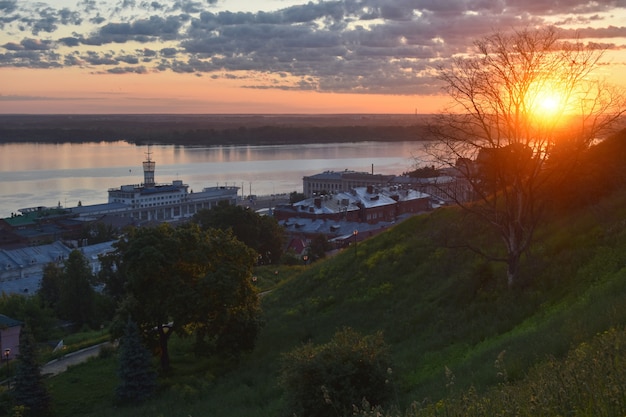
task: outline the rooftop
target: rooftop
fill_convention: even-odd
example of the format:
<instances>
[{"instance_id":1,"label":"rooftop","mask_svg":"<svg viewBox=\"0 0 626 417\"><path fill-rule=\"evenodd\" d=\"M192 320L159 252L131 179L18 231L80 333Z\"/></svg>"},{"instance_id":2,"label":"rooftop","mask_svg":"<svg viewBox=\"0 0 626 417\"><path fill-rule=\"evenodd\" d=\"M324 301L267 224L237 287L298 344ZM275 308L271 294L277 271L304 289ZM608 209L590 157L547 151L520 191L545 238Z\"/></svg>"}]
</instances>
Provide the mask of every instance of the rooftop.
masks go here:
<instances>
[{"instance_id":1,"label":"rooftop","mask_svg":"<svg viewBox=\"0 0 626 417\"><path fill-rule=\"evenodd\" d=\"M0 328L5 328L14 327L18 326L22 324L20 321L16 320L2 314L0 314Z\"/></svg>"}]
</instances>

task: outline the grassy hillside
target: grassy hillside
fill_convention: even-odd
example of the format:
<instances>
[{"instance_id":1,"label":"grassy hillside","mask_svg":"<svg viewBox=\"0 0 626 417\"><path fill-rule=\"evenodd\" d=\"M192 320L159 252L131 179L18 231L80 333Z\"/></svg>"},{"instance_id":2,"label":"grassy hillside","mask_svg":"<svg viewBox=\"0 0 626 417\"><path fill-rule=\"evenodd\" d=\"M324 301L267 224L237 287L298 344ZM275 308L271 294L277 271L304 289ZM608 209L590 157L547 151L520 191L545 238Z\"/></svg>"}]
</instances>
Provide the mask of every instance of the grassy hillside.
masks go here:
<instances>
[{"instance_id":1,"label":"grassy hillside","mask_svg":"<svg viewBox=\"0 0 626 417\"><path fill-rule=\"evenodd\" d=\"M609 197L595 200L587 206L558 211L539 229L533 251L523 260L524 286L511 290L506 288L504 266L488 263L468 250L454 247L459 237L477 240L484 246L499 247L497 239L457 209L449 208L407 220L384 233L345 250L331 259L303 268L262 298L266 323L254 352L242 360L236 371L221 373L211 361L197 359L189 352L185 341L179 341L172 347L174 375L165 381L162 394L148 405L130 409L116 409L100 396L89 413L84 408L91 394L81 391L80 381L89 375L90 363L52 380L53 395L72 387L72 393L82 401L79 415L64 411L65 415L119 416L284 416L282 392L278 382L282 354L305 342L326 343L338 329L348 326L366 335L381 330L392 352L394 366L392 375L396 388L396 407L404 411L414 402L429 404L453 402L472 393L472 403L478 404L490 389L507 383L506 395L513 399L516 387L535 387L532 382L543 378L556 379L538 371L538 363L548 367L569 366L564 360L569 352L578 352L593 341L596 335L614 328L623 329L626 322L626 308L623 301L626 285L626 189L620 188ZM624 337L611 343L617 345L626 341ZM626 394L618 394L624 402ZM260 272L259 281L266 279Z\"/></svg>"}]
</instances>

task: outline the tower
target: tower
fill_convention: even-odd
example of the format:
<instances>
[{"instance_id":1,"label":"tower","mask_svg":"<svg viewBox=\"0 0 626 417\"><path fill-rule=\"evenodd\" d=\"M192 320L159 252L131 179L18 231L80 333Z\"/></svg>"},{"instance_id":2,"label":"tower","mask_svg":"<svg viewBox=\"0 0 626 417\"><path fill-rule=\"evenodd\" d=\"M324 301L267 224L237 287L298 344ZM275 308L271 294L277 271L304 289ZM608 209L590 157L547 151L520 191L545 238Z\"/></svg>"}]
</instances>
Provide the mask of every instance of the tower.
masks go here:
<instances>
[{"instance_id":1,"label":"tower","mask_svg":"<svg viewBox=\"0 0 626 417\"><path fill-rule=\"evenodd\" d=\"M148 152L146 152L147 158L143 163L144 179L144 187L154 187L155 183L155 167L156 163L151 160L151 156L150 147L148 147Z\"/></svg>"}]
</instances>

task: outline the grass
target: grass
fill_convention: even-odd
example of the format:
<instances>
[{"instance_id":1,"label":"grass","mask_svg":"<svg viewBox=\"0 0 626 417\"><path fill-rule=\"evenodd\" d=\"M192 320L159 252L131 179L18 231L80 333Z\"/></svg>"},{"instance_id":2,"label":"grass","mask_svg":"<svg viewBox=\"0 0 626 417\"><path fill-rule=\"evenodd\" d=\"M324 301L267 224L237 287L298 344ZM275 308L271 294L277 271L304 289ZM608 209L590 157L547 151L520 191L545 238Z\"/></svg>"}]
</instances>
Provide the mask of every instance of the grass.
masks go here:
<instances>
[{"instance_id":1,"label":"grass","mask_svg":"<svg viewBox=\"0 0 626 417\"><path fill-rule=\"evenodd\" d=\"M174 375L162 380L158 398L146 405L129 408L114 408L112 398L115 376L115 358L96 359L49 380L58 416L183 416L216 415L232 417L285 416L282 392L277 383L282 355L305 342L327 343L338 328L348 326L365 335L381 331L392 352L393 372L397 385L397 415L514 415L501 398L511 398L520 415L531 415L532 401L550 381L553 392L559 392L558 378L571 382L575 375L558 373L572 367L578 351L597 342L601 353L622 341L619 330L626 326L626 309L622 308L626 283L626 192L582 211L556 216L538 231L536 245L523 266L529 286L513 291L506 289L504 267L487 263L469 252L445 246L449 232L475 233L485 248L500 242L474 226L462 229L466 219L455 210L447 209L407 220L377 237L359 243L358 251L347 250L332 258L304 267L266 268L257 270L257 284L261 293L265 324L253 353L243 358L236 369L228 371L207 360L194 357L186 340L177 340L171 348ZM581 404L593 400L578 391L577 416L591 415ZM616 361L626 360L620 351L606 357ZM592 370L591 355L578 365ZM546 390L545 407L555 406ZM598 339L598 334L614 334L613 339ZM472 413L462 414L461 410L471 404ZM609 388L623 390L620 382ZM606 388L596 384L593 390Z\"/></svg>"},{"instance_id":2,"label":"grass","mask_svg":"<svg viewBox=\"0 0 626 417\"><path fill-rule=\"evenodd\" d=\"M109 341L110 340L110 336L107 330L103 328L100 330L87 330L69 334L66 334L63 338L63 349L54 352L52 347L49 347L42 352L41 353L44 362L61 357L62 356L92 346Z\"/></svg>"},{"instance_id":3,"label":"grass","mask_svg":"<svg viewBox=\"0 0 626 417\"><path fill-rule=\"evenodd\" d=\"M63 416L90 416L94 410L105 409L112 407L113 391L117 383L116 369L117 365L115 357L111 356L107 358L94 358L83 364L70 367L66 372L58 376L48 379L48 387L53 399L53 405L54 415Z\"/></svg>"}]
</instances>

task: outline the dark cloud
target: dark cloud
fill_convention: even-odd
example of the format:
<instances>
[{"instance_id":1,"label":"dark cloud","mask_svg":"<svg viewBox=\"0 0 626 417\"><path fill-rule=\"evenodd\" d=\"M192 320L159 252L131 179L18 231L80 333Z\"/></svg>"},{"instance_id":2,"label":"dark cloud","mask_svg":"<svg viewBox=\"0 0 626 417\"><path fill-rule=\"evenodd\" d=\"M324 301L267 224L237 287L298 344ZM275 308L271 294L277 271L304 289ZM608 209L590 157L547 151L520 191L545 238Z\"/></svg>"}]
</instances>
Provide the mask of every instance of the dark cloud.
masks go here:
<instances>
[{"instance_id":1,"label":"dark cloud","mask_svg":"<svg viewBox=\"0 0 626 417\"><path fill-rule=\"evenodd\" d=\"M129 73L144 74L148 73L148 71L146 67L142 66L134 66L130 67L117 67L109 69L105 72L115 74L124 74Z\"/></svg>"},{"instance_id":2,"label":"dark cloud","mask_svg":"<svg viewBox=\"0 0 626 417\"><path fill-rule=\"evenodd\" d=\"M81 39L76 37L66 37L58 39L58 42L70 47L75 47L81 44Z\"/></svg>"},{"instance_id":3,"label":"dark cloud","mask_svg":"<svg viewBox=\"0 0 626 417\"><path fill-rule=\"evenodd\" d=\"M17 0L0 0L0 9L3 13L4 14L8 14L12 13L17 10Z\"/></svg>"},{"instance_id":4,"label":"dark cloud","mask_svg":"<svg viewBox=\"0 0 626 417\"><path fill-rule=\"evenodd\" d=\"M244 12L215 12L219 0L117 0L113 2L79 0L76 9L60 9L33 2L26 9L16 0L0 0L0 27L10 27L17 37L4 39L5 54L0 56L0 66L32 66L40 68L62 66L91 66L102 68L101 72L143 74L153 71L169 71L199 75L207 73L212 77L246 79L249 88L302 89L324 91L409 94L417 93L428 94L438 91L430 69L433 62L442 63L454 54L468 52L473 40L495 30L542 25L558 16L557 25L576 25L582 28L577 31L564 31L565 36L585 38L610 49L623 48L626 26L602 26L607 11L626 7L623 0L592 1L586 0L562 0L555 2L540 0L360 0L312 1L274 11ZM262 83L246 77L246 71L274 75ZM94 51L70 53L69 48L78 51L81 46L93 46ZM80 32L83 26L90 31ZM138 48L136 42L146 46Z\"/></svg>"},{"instance_id":5,"label":"dark cloud","mask_svg":"<svg viewBox=\"0 0 626 417\"><path fill-rule=\"evenodd\" d=\"M161 55L161 56L168 57L172 57L176 55L178 51L177 50L176 48L164 48L159 51Z\"/></svg>"}]
</instances>

